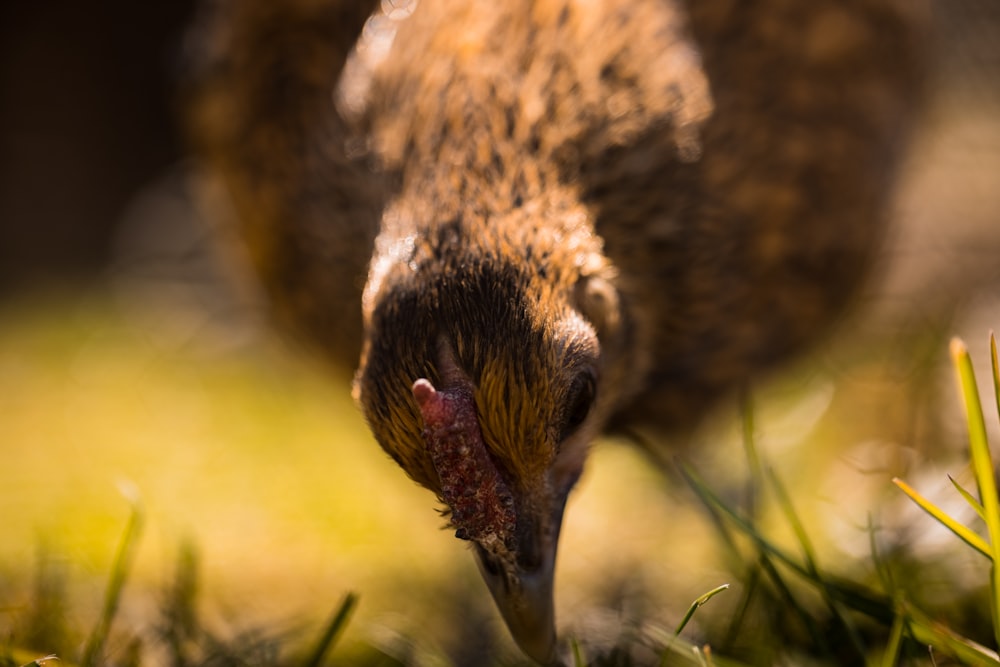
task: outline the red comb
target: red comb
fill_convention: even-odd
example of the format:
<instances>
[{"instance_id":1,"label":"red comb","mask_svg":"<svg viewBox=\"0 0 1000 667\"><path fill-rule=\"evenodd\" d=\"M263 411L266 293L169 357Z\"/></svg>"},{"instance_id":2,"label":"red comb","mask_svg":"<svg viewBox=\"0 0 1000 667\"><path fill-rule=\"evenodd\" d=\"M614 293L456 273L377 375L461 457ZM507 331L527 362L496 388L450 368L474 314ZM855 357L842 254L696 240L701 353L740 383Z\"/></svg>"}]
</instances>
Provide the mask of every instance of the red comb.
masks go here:
<instances>
[{"instance_id":1,"label":"red comb","mask_svg":"<svg viewBox=\"0 0 1000 667\"><path fill-rule=\"evenodd\" d=\"M479 425L472 393L462 386L438 391L427 379L419 379L413 384L412 391L420 410L424 424L423 434L431 459L440 479L443 500L451 508L451 520L456 529L456 537L474 540L486 546L497 541L507 546L514 533L515 519L513 497L485 446Z\"/></svg>"}]
</instances>

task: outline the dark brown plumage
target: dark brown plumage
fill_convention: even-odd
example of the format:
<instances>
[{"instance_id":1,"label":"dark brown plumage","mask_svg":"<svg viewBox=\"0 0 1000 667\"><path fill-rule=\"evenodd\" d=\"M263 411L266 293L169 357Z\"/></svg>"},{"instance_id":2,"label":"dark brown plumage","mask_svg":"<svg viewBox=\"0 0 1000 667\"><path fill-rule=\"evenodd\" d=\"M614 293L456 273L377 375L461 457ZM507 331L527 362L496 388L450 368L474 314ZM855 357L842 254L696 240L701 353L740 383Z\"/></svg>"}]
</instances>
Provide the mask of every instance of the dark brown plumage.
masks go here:
<instances>
[{"instance_id":1,"label":"dark brown plumage","mask_svg":"<svg viewBox=\"0 0 1000 667\"><path fill-rule=\"evenodd\" d=\"M684 429L724 392L804 345L827 327L849 299L877 248L885 204L919 89L920 16L910 3L889 0L572 2L443 3L425 0L406 18L368 18L369 7L330 0L215 2L195 38L190 128L217 188L226 192L277 316L339 363L359 363L354 392L377 440L408 474L451 506L457 535L473 540L481 569L505 619L522 648L541 663L555 660L552 571L563 507L595 436L618 426Z\"/></svg>"}]
</instances>

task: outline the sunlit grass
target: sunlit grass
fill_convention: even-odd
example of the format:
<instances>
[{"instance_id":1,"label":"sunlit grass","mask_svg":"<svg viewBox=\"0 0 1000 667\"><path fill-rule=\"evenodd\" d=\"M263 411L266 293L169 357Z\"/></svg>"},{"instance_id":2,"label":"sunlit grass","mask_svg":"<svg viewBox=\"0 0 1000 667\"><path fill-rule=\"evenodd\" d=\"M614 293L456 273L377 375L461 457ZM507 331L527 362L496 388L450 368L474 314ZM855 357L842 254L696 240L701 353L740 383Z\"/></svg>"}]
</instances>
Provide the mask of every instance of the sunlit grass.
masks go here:
<instances>
[{"instance_id":1,"label":"sunlit grass","mask_svg":"<svg viewBox=\"0 0 1000 667\"><path fill-rule=\"evenodd\" d=\"M0 543L0 591L15 607L0 622L9 625L28 596L40 547L64 574L77 629L82 619L100 617L101 590L130 511L119 490L123 483L136 490L146 518L121 613L125 625L151 623L160 590L168 586L179 543L195 544L206 614L222 623L250 627L257 623L315 623L348 591L358 591L360 601L343 645L372 640L405 652L411 635L427 645L417 651L447 650L456 605L476 600L470 615L497 639L499 652L516 655L497 618L468 551L445 530L432 495L412 484L374 444L349 396L349 372L331 376L267 339L234 346L204 344L218 332L175 337L147 327L151 318L127 315L100 294L10 307L0 322L0 445L6 475L0 496L4 538ZM629 447L602 448L571 503L560 562L560 610L590 605L605 587L624 587L648 550L668 550L672 533L648 530L647 522L668 523L685 532L696 514L690 508L682 520L658 488L663 480ZM641 586L657 589L684 576L667 563L650 569ZM698 558L698 540L686 540L676 555ZM626 547L611 552L603 547L608 534L616 534ZM596 568L613 574L609 579L582 586ZM642 520L622 521L640 507ZM582 620L565 612L566 624Z\"/></svg>"},{"instance_id":2,"label":"sunlit grass","mask_svg":"<svg viewBox=\"0 0 1000 667\"><path fill-rule=\"evenodd\" d=\"M39 543L64 556L82 577L100 577L111 569L111 555L130 510L117 489L124 479L138 491L149 521L135 561L135 584L147 588L160 584L171 567L178 542L196 542L210 595L236 607L246 621L324 610L347 590L363 586L370 615L377 613L372 601L395 591L401 582L431 580L439 570L427 564L463 564L470 578L475 570L440 527L432 497L401 477L392 463L370 441L346 390L261 343L251 364L246 351L215 353L200 348L196 339L168 349L150 342L144 330L99 299L86 298L6 319L0 337L0 432L5 478L0 498L4 537L0 542L0 567L25 583Z\"/></svg>"},{"instance_id":3,"label":"sunlit grass","mask_svg":"<svg viewBox=\"0 0 1000 667\"><path fill-rule=\"evenodd\" d=\"M1000 645L1000 569L996 566L1000 557L1000 498L997 493L995 471L987 439L985 419L971 359L964 342L956 338L951 341L951 356L956 369L959 387L965 409L969 436L971 464L979 492L979 501L952 479L950 480L956 489L975 511L987 528L988 541L983 539L898 478L893 480L912 500L932 517L951 531L970 547L990 560L989 610L995 639ZM1000 371L995 336L990 335L991 366L996 403L1000 409ZM1000 664L995 653L980 659L986 662L989 657L996 664Z\"/></svg>"},{"instance_id":4,"label":"sunlit grass","mask_svg":"<svg viewBox=\"0 0 1000 667\"><path fill-rule=\"evenodd\" d=\"M347 391L351 372L329 373L268 340L184 325L185 336L169 330L170 312L135 315L98 294L10 307L0 318L0 450L6 475L0 493L0 665L23 665L48 655L57 643L64 660L84 665L126 664L435 665L525 665L503 630L467 551L442 526L431 495L407 480L372 441ZM838 379L811 372L754 392L758 399L715 419L659 470L631 442L611 441L599 444L567 512L558 565L557 610L572 664L589 666L663 664L769 664L773 659L841 664L845 655L874 664L904 664L925 643L973 664L984 656L982 624L963 625L986 587L962 543L909 547L906 536L913 519L893 495L892 476L914 468L884 464L885 453L900 451L893 443L856 447L841 418L851 410ZM130 543L124 536L135 507L142 507L143 533Z\"/></svg>"}]
</instances>

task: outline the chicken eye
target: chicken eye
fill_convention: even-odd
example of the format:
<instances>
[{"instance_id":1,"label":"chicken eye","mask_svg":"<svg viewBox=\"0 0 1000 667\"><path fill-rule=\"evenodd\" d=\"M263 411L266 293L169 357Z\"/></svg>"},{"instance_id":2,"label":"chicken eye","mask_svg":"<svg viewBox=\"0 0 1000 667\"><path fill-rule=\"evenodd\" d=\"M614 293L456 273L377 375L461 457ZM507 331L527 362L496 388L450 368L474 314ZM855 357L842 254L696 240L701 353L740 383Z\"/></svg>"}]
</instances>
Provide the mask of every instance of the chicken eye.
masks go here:
<instances>
[{"instance_id":1,"label":"chicken eye","mask_svg":"<svg viewBox=\"0 0 1000 667\"><path fill-rule=\"evenodd\" d=\"M569 436L581 425L588 415L592 406L596 391L596 383L594 374L590 371L586 371L579 374L574 380L568 392L564 415L562 432L560 440L563 440Z\"/></svg>"}]
</instances>

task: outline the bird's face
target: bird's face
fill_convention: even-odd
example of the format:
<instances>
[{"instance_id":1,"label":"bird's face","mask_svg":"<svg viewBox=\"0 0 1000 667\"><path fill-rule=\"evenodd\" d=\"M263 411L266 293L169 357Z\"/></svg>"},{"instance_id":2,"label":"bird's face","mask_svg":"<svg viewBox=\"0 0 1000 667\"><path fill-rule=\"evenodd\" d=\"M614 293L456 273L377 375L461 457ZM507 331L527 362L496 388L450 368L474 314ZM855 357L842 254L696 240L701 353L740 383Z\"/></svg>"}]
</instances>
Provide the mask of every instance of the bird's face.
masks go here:
<instances>
[{"instance_id":1,"label":"bird's face","mask_svg":"<svg viewBox=\"0 0 1000 667\"><path fill-rule=\"evenodd\" d=\"M457 262L416 272L406 280L383 286L368 315L366 343L356 381L356 394L377 440L413 479L435 492L446 505L457 537L472 542L480 570L514 638L526 653L544 664L555 660L556 641L553 606L553 573L560 528L567 495L581 474L588 446L603 422L598 394L602 365L601 347L595 327L573 301L574 288L540 282L514 264L495 259Z\"/></svg>"}]
</instances>

